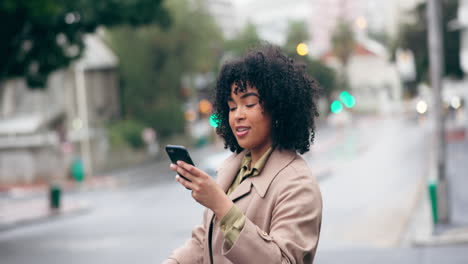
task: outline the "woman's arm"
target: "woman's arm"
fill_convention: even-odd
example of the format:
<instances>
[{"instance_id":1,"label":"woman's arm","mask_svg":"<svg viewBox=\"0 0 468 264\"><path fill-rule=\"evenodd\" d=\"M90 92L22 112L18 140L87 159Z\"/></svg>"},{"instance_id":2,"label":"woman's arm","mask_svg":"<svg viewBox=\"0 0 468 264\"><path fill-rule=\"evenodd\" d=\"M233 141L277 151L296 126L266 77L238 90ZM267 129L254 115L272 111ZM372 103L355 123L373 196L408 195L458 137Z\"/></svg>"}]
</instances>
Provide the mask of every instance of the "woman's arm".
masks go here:
<instances>
[{"instance_id":1,"label":"woman's arm","mask_svg":"<svg viewBox=\"0 0 468 264\"><path fill-rule=\"evenodd\" d=\"M179 161L177 165L171 164L170 168L179 173L191 181L191 182L184 180L181 176L176 176L177 181L187 188L192 190L192 197L199 203L208 209L212 210L218 219L222 219L227 214L234 204L213 179L208 174L193 166L184 162ZM170 258L164 263L171 264L176 263L180 264L191 263L200 263L203 257L203 250L205 246L203 239L206 233L204 226L197 226L192 233L192 238L186 242L184 246L174 251ZM207 218L207 210L205 210L203 223L207 223L211 220Z\"/></svg>"}]
</instances>

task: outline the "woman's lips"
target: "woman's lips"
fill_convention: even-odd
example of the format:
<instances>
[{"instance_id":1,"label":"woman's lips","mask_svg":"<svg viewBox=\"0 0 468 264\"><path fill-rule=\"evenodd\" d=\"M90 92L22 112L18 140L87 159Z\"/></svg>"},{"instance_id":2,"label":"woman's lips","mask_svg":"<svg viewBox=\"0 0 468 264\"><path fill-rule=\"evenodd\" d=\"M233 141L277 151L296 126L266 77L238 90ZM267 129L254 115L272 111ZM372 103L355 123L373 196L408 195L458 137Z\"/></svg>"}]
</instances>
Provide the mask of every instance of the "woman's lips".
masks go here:
<instances>
[{"instance_id":1,"label":"woman's lips","mask_svg":"<svg viewBox=\"0 0 468 264\"><path fill-rule=\"evenodd\" d=\"M249 132L250 128L248 127L236 127L236 128L235 132L237 137L242 137L246 136Z\"/></svg>"}]
</instances>

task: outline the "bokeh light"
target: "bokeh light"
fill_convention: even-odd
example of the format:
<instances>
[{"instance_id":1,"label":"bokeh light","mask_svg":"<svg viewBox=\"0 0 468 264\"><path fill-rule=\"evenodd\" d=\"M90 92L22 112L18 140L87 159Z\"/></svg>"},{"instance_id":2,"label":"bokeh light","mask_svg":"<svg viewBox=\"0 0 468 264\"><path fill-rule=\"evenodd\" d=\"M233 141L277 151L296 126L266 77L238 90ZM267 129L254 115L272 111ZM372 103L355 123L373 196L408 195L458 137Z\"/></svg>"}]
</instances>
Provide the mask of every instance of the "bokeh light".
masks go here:
<instances>
[{"instance_id":1,"label":"bokeh light","mask_svg":"<svg viewBox=\"0 0 468 264\"><path fill-rule=\"evenodd\" d=\"M333 101L331 105L331 112L336 114L341 112L343 109L343 104L342 106L341 102L337 101Z\"/></svg>"},{"instance_id":2,"label":"bokeh light","mask_svg":"<svg viewBox=\"0 0 468 264\"><path fill-rule=\"evenodd\" d=\"M426 112L428 108L427 104L424 100L420 100L417 104L416 109L419 114L423 114L426 113Z\"/></svg>"},{"instance_id":3,"label":"bokeh light","mask_svg":"<svg viewBox=\"0 0 468 264\"><path fill-rule=\"evenodd\" d=\"M220 120L218 118L216 114L212 114L210 117L209 122L212 127L217 128L219 125Z\"/></svg>"},{"instance_id":4,"label":"bokeh light","mask_svg":"<svg viewBox=\"0 0 468 264\"><path fill-rule=\"evenodd\" d=\"M299 43L297 46L296 50L298 54L298 55L302 56L306 56L308 54L309 50L307 44L303 43Z\"/></svg>"}]
</instances>

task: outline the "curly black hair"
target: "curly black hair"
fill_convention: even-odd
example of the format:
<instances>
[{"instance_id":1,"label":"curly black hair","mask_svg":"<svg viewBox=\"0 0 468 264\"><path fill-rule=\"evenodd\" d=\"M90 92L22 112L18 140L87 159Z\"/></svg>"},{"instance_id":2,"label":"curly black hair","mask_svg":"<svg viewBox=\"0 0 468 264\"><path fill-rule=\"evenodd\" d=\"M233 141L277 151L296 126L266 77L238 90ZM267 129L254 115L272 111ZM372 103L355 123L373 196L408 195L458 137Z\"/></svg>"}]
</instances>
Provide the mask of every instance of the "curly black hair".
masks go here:
<instances>
[{"instance_id":1,"label":"curly black hair","mask_svg":"<svg viewBox=\"0 0 468 264\"><path fill-rule=\"evenodd\" d=\"M244 57L227 62L222 67L217 79L214 98L214 113L218 120L217 134L224 138L224 146L234 152L240 152L244 149L239 145L229 125L229 113L228 100L231 95L231 84L236 84L238 91L243 92L247 89L247 84L258 89L260 103L265 111L270 114L272 122L272 148L292 150L303 154L309 150L315 136L315 119L318 115L317 104L319 89L317 82L306 73L305 66L295 63L293 59L284 54L279 47L269 44L263 44L249 51Z\"/></svg>"}]
</instances>

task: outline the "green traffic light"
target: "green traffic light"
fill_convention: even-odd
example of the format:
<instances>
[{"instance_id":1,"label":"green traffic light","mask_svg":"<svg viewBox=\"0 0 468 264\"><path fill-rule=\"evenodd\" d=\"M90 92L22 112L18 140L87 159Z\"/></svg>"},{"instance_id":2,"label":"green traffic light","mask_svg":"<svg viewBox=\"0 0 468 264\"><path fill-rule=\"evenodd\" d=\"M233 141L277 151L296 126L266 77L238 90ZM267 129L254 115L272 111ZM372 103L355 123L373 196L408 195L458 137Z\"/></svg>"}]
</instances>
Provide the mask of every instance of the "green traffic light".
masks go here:
<instances>
[{"instance_id":1,"label":"green traffic light","mask_svg":"<svg viewBox=\"0 0 468 264\"><path fill-rule=\"evenodd\" d=\"M354 107L355 103L355 100L353 96L346 91L344 91L340 93L340 100L343 102L346 107L350 108Z\"/></svg>"},{"instance_id":2,"label":"green traffic light","mask_svg":"<svg viewBox=\"0 0 468 264\"><path fill-rule=\"evenodd\" d=\"M336 114L341 112L343 110L343 106L342 106L341 102L337 101L333 101L330 107L332 112Z\"/></svg>"},{"instance_id":3,"label":"green traffic light","mask_svg":"<svg viewBox=\"0 0 468 264\"><path fill-rule=\"evenodd\" d=\"M209 119L209 122L212 127L217 128L219 125L220 121L216 115L217 114L212 114Z\"/></svg>"}]
</instances>

